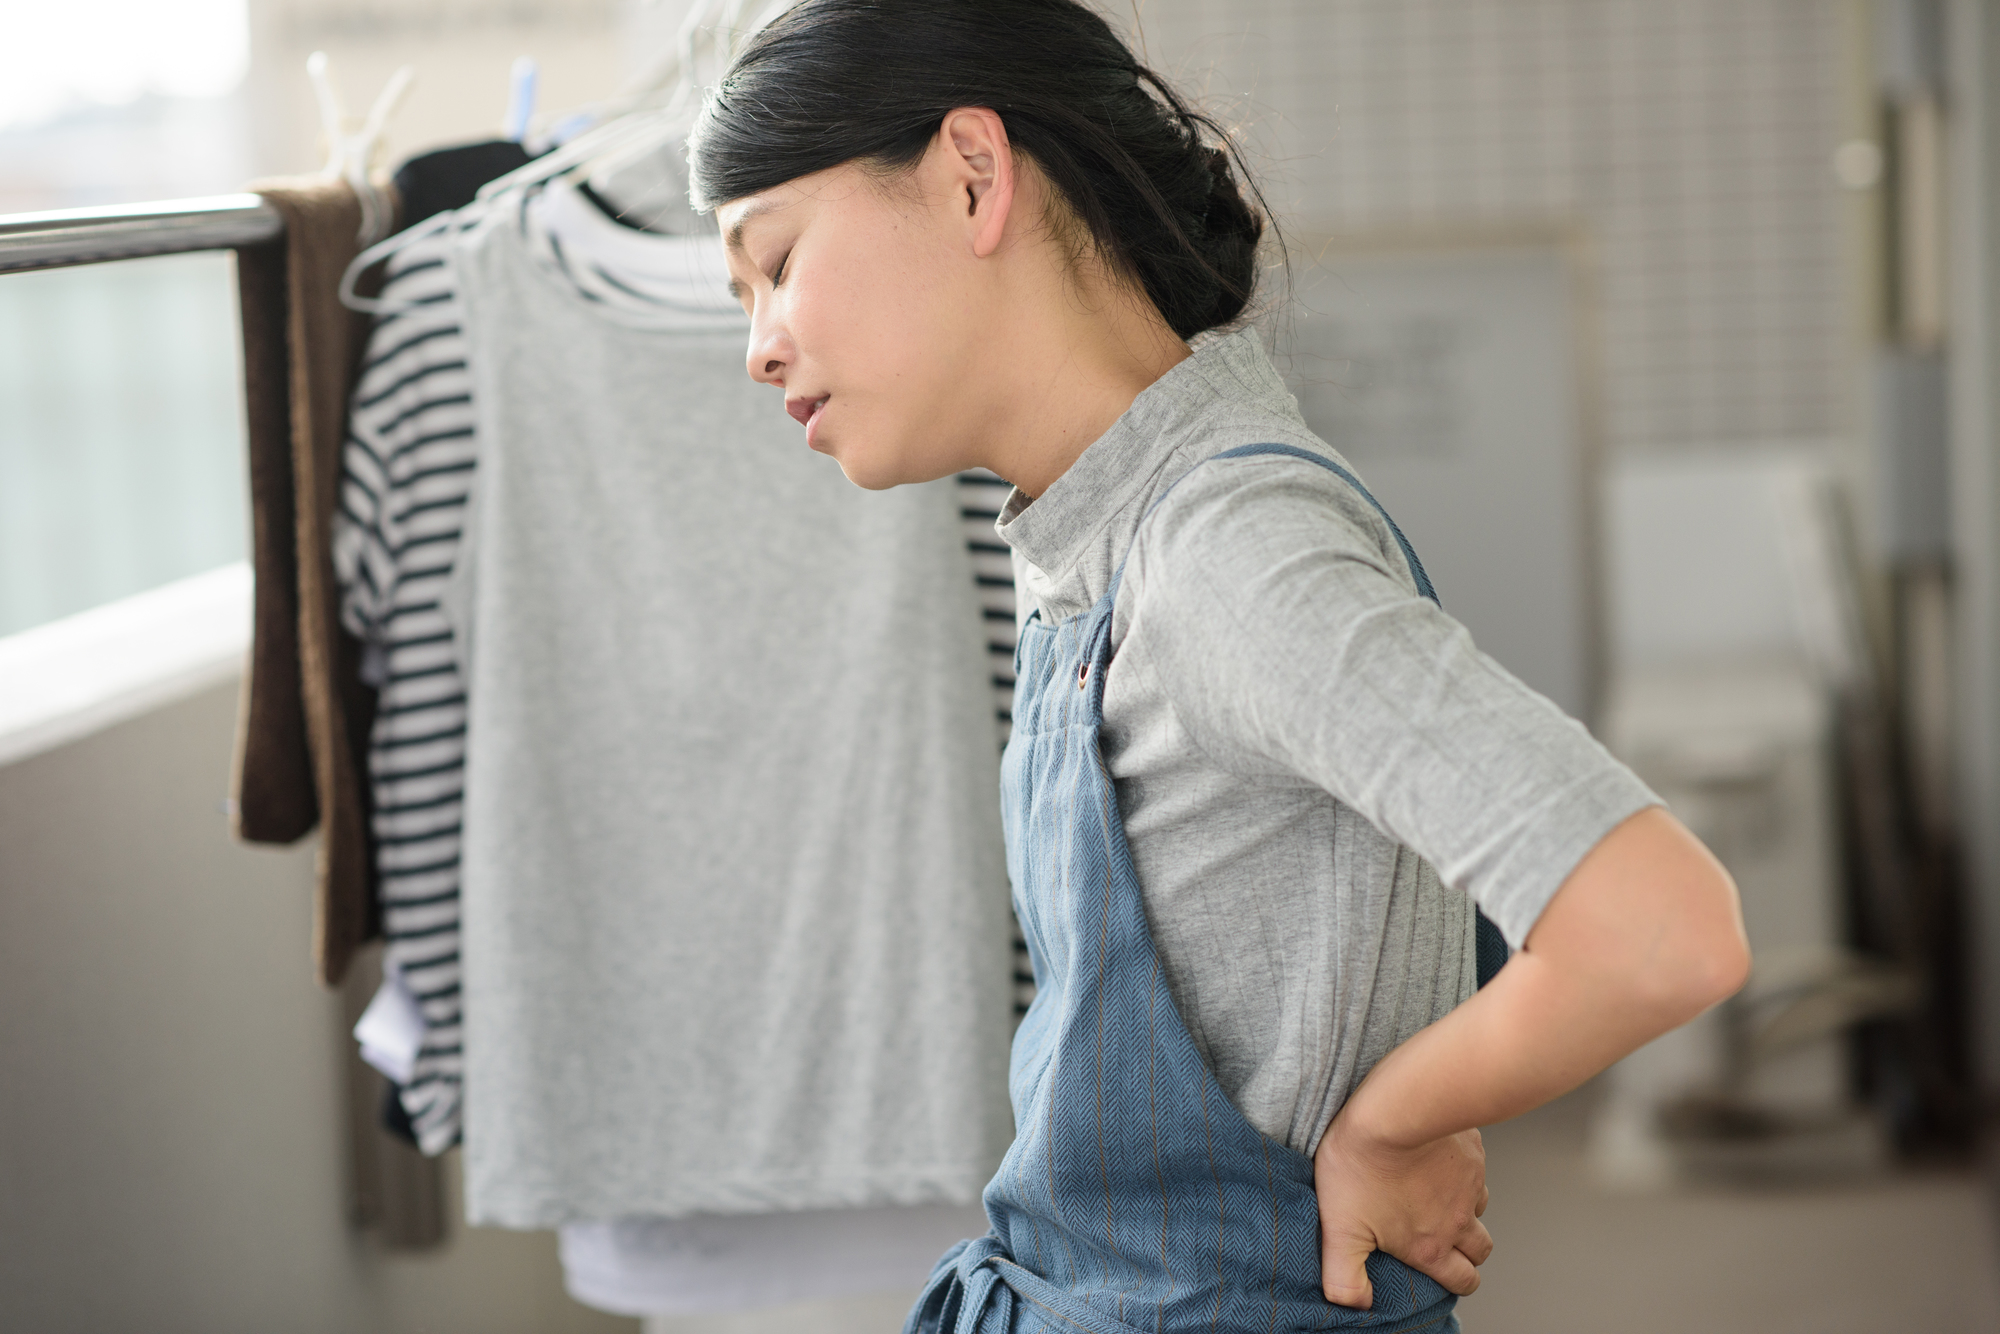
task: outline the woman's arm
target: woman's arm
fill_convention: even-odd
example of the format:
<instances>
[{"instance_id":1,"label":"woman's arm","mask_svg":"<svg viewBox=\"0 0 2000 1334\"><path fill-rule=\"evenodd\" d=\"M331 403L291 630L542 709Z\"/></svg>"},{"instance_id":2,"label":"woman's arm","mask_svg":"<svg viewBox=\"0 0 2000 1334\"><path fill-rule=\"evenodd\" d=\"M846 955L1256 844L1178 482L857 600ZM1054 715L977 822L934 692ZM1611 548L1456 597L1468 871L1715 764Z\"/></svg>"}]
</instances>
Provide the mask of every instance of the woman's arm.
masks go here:
<instances>
[{"instance_id":1,"label":"woman's arm","mask_svg":"<svg viewBox=\"0 0 2000 1334\"><path fill-rule=\"evenodd\" d=\"M1324 1290L1332 1302L1366 1308L1373 1302L1363 1263L1371 1250L1383 1249L1462 1293L1472 1291L1492 1242L1477 1219L1485 1205L1483 1154L1475 1127L1509 1119L1567 1092L1649 1040L1690 1020L1743 985L1750 963L1735 885L1711 853L1665 810L1655 807L1631 816L1600 841L1563 881L1513 960L1476 996L1390 1053L1371 1071L1329 1126L1314 1156L1321 1215Z\"/></svg>"}]
</instances>

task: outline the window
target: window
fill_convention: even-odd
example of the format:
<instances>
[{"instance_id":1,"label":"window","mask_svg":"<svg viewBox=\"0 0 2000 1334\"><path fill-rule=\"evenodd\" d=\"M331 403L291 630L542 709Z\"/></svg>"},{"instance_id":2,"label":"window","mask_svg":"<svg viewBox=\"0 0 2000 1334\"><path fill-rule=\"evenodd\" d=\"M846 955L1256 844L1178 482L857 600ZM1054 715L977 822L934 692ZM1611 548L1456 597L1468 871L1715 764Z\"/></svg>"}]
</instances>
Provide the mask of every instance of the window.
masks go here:
<instances>
[{"instance_id":1,"label":"window","mask_svg":"<svg viewBox=\"0 0 2000 1334\"><path fill-rule=\"evenodd\" d=\"M246 492L238 335L230 256L205 252L0 276L0 637L240 560L246 553Z\"/></svg>"},{"instance_id":2,"label":"window","mask_svg":"<svg viewBox=\"0 0 2000 1334\"><path fill-rule=\"evenodd\" d=\"M200 253L0 277L0 637L240 560L246 551L240 375L230 258ZM132 202L231 191L250 175L240 92L249 56L248 0L67 0L60 4L8 6L9 40L0 43L0 213Z\"/></svg>"}]
</instances>

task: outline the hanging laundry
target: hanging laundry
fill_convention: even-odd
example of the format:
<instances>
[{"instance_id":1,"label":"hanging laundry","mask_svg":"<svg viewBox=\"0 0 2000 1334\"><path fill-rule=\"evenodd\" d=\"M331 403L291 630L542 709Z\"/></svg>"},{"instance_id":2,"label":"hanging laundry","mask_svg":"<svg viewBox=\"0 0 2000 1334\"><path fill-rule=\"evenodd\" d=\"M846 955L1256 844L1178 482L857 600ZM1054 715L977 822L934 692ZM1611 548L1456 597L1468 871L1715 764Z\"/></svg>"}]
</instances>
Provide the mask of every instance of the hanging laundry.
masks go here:
<instances>
[{"instance_id":1,"label":"hanging laundry","mask_svg":"<svg viewBox=\"0 0 2000 1334\"><path fill-rule=\"evenodd\" d=\"M452 237L481 447L469 551L458 564L472 576L465 846L467 1217L522 1228L640 1214L730 1213L975 1200L1012 1132L1003 1089L1009 1026L1007 911L980 620L950 481L887 494L862 494L806 450L768 391L743 375L744 324L712 239L659 238L653 286L691 288L652 318L610 317L575 287L556 283L523 237L526 192Z\"/></svg>"},{"instance_id":2,"label":"hanging laundry","mask_svg":"<svg viewBox=\"0 0 2000 1334\"><path fill-rule=\"evenodd\" d=\"M478 452L461 310L442 231L408 241L391 262L379 296L387 311L370 342L351 406L346 472L334 547L347 628L369 646L365 674L382 692L369 761L385 932L385 971L398 974L428 1024L413 1066L401 1079L403 1101L425 1151L438 1154L458 1140L462 1085L461 980L457 898L466 698L444 604ZM608 309L644 314L677 294L646 275L658 238L638 237L622 251L628 228L607 226L604 214L563 181L526 214L526 235L542 263ZM1011 558L991 527L1010 486L988 472L959 476L959 512L984 621L998 743L1004 744L1012 691L1015 620ZM1033 989L1024 948L1015 932L1016 1014L1023 1012Z\"/></svg>"},{"instance_id":3,"label":"hanging laundry","mask_svg":"<svg viewBox=\"0 0 2000 1334\"><path fill-rule=\"evenodd\" d=\"M350 403L344 474L333 545L346 629L368 646L358 674L380 693L367 759L385 949L383 990L398 1012L412 1011L422 1024L408 1059L370 1061L394 1082L412 1136L426 1153L437 1154L458 1140L460 1071L457 857L464 732L464 694L438 593L456 558L459 520L476 453L456 295L445 268L445 243L436 228L416 231L387 267L376 298L395 310L376 321ZM413 224L470 202L481 185L530 160L518 143L500 141L437 150L406 160L394 177L405 215Z\"/></svg>"},{"instance_id":4,"label":"hanging laundry","mask_svg":"<svg viewBox=\"0 0 2000 1334\"><path fill-rule=\"evenodd\" d=\"M498 139L451 146L419 154L404 161L391 177L400 200L403 227L412 227L437 215L469 205L483 185L530 162L533 156L518 140Z\"/></svg>"},{"instance_id":5,"label":"hanging laundry","mask_svg":"<svg viewBox=\"0 0 2000 1334\"><path fill-rule=\"evenodd\" d=\"M566 1288L578 1301L616 1314L638 1316L688 1315L741 1310L917 1287L946 1246L987 1229L978 1205L921 1205L675 1218L633 1217L566 1224L559 1230ZM701 221L671 209L685 191L674 192L669 172L648 184L643 163L627 169L641 189L616 178L603 182L625 207L597 206L587 188L556 181L536 212L572 282L608 307L642 310L648 253L658 250L654 239L604 224L606 212L682 228ZM985 634L999 745L1005 743L1011 716L1016 625L1012 562L992 526L1011 487L983 469L958 476L959 524L972 560ZM1015 931L1015 954L1016 1014L1024 1012L1033 988L1024 945Z\"/></svg>"},{"instance_id":6,"label":"hanging laundry","mask_svg":"<svg viewBox=\"0 0 2000 1334\"><path fill-rule=\"evenodd\" d=\"M374 703L357 672L357 644L341 633L329 543L342 463L342 418L367 323L341 306L334 295L342 272L360 247L361 206L348 182L323 176L265 182L252 187L286 219L282 240L238 252L238 278L242 315L252 512L252 559L256 590L250 670L242 698L232 799L235 833L247 842L289 843L320 827L311 948L318 980L331 986L344 976L355 952L378 932L360 757Z\"/></svg>"},{"instance_id":7,"label":"hanging laundry","mask_svg":"<svg viewBox=\"0 0 2000 1334\"><path fill-rule=\"evenodd\" d=\"M421 1148L435 1155L458 1140L462 1062L458 885L466 709L452 629L439 600L454 564L476 453L460 312L446 266L444 236L435 233L409 245L391 264L379 297L398 312L377 321L352 398L334 556L343 591L341 610L346 628L367 646L360 670L380 692L368 757L385 948L383 967L421 1011L426 1027L407 1071L395 1076Z\"/></svg>"},{"instance_id":8,"label":"hanging laundry","mask_svg":"<svg viewBox=\"0 0 2000 1334\"><path fill-rule=\"evenodd\" d=\"M391 459L402 480L424 472L422 499L383 473L350 491L343 527L343 569L350 572L349 614L355 629L373 634L384 655L378 665L384 687L384 720L414 717L396 737L392 720L378 730L378 741L399 740L430 763L412 762L418 769L443 769L442 752L430 753L426 747L463 747L463 736L447 737L458 725L443 712L424 718L422 707L405 716L391 692L449 691L451 671L430 672L448 664L428 656L434 646L410 641L431 639L439 627L400 623L443 613L452 600L425 571L452 567L458 541L455 515L472 470L454 468L459 456L438 451L464 448L468 412L462 316L447 292L453 271L435 247L451 243L441 239L405 249L395 262L383 295L388 309L401 312L380 326L358 396L350 455L350 481L363 480ZM697 268L717 249L713 238L661 245L662 238L630 234L658 269L658 257L669 252L681 256L681 276L648 277L647 265L611 262L587 246L565 246L542 218L543 209L523 209L521 215L538 283L558 275L570 284L576 309L587 310L614 296L628 303L652 298L660 310L687 296L673 293L676 282L685 289L690 255ZM982 622L972 569L961 564L963 584L955 595L970 619L973 658L963 679L979 699L972 713L981 728L992 727L995 711L1005 712L1005 688L1011 676L1011 581L1000 553L988 551L976 557L987 565L988 599L995 594L990 584L1004 580L1006 605L990 609L999 620ZM454 858L458 815L451 800L438 801L427 817L399 809L384 786L377 829L384 835L385 905L390 918L391 958L398 952L396 918L400 911L390 848L409 847L407 866L437 868L423 874L455 875L455 869L438 868ZM437 947L429 956L411 956L419 965L415 975L404 973L411 993L419 997L448 990L452 993L421 1002L434 1026L428 1039L434 1048L457 1048L456 1034L436 1026L457 1003L456 981L446 974L458 969L457 951L445 949L448 930L431 942ZM990 493L1002 488L995 478L957 484L956 491L971 498L963 503L948 485L941 514L947 541L964 551L959 524L973 525L983 546L994 547L989 519L965 519L961 510L990 515L995 505ZM741 316L710 275L703 318L724 322L728 359L722 377L707 371L708 379L754 394L741 369ZM461 1054L453 1050L433 1054L439 1070L423 1071L423 1053L415 1077L420 1082L406 1098L420 1132L430 1143L434 1117L446 1099L422 1100L439 1086L450 1084ZM624 232L566 186L547 191L547 212L559 214L558 200L579 204L622 241ZM784 434L786 446L796 449L790 426L761 395L753 399L756 426ZM456 903L441 900L411 908L414 931L456 915ZM1006 914L1001 905L996 928L1002 935L995 976L1004 992L1008 972L1005 955ZM834 475L829 478L835 500L868 501ZM998 631L986 653L995 659L992 667L979 660L981 623ZM993 761L991 733L987 732L984 752L966 773L990 772ZM996 1061L1004 1059L1007 1001L1004 996L994 1049ZM825 477L823 462L797 451L790 458ZM401 609L394 639L384 636L382 617ZM386 822L394 817L417 820L416 826L391 831ZM374 516L416 524L407 531L374 522ZM971 828L991 818L987 811L972 811ZM377 745L378 780L388 751ZM973 1178L960 1198L973 1198L978 1182ZM439 960L433 972L423 972L424 958ZM436 886L417 886L432 892L409 897L437 898ZM454 776L435 772L427 777L452 783ZM625 1212L657 1214L658 1206ZM414 582L397 583L399 575L413 575ZM968 880L962 872L954 877L962 887ZM671 367L675 362L669 356L657 364ZM483 451L488 431L478 431ZM416 800L438 800L440 792ZM482 488L487 464L481 461Z\"/></svg>"}]
</instances>

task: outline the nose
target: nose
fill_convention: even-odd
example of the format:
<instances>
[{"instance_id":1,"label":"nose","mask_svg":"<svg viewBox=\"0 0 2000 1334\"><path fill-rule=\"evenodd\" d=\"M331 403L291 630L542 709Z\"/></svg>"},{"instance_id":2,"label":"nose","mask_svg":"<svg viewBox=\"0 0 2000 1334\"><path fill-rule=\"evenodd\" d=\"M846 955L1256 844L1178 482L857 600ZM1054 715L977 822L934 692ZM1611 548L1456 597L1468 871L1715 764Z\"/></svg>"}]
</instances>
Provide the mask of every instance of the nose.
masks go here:
<instances>
[{"instance_id":1,"label":"nose","mask_svg":"<svg viewBox=\"0 0 2000 1334\"><path fill-rule=\"evenodd\" d=\"M759 383L783 387L785 374L795 354L788 336L781 323L769 314L769 302L758 302L759 308L753 318L745 366L751 379Z\"/></svg>"}]
</instances>

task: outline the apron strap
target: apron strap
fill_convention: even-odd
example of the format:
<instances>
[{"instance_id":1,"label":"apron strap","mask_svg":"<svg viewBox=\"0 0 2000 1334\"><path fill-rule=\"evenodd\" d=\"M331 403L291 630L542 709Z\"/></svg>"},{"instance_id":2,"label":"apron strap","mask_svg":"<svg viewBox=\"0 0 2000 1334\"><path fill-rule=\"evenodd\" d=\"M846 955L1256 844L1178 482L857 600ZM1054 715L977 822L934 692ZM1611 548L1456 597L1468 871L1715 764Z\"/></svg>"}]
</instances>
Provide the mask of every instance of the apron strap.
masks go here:
<instances>
[{"instance_id":1,"label":"apron strap","mask_svg":"<svg viewBox=\"0 0 2000 1334\"><path fill-rule=\"evenodd\" d=\"M1390 514L1352 472L1332 459L1297 446L1275 443L1242 445L1223 451L1208 461L1268 455L1282 455L1298 458L1318 465L1334 473L1356 490L1383 518L1399 546L1421 595L1441 607L1441 602L1416 552Z\"/></svg>"}]
</instances>

